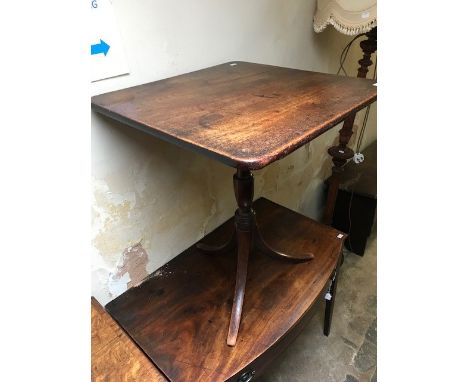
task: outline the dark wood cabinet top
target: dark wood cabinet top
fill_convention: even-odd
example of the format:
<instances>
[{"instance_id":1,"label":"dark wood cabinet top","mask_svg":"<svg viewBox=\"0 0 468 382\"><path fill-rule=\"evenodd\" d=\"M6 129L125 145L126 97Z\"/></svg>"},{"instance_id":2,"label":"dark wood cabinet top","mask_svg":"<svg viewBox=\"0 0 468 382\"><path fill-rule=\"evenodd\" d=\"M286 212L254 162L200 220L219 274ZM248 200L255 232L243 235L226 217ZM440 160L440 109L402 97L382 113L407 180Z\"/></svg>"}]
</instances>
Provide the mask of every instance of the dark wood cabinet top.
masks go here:
<instances>
[{"instance_id":1,"label":"dark wood cabinet top","mask_svg":"<svg viewBox=\"0 0 468 382\"><path fill-rule=\"evenodd\" d=\"M316 255L312 261L296 263L270 257L255 249L250 257L246 291L239 337L235 347L226 345L226 332L229 325L236 271L236 251L232 250L222 255L208 255L201 252L193 245L147 278L140 286L130 289L106 305L106 309L145 352L171 382L202 381L218 382L227 380L238 381L239 375L248 370L255 370L257 374L277 355L284 341L291 341L297 333L294 328L307 323L308 314L317 300L322 300L331 275L337 265L346 235L329 226L323 225L261 197L254 204L259 223L266 240L274 247L291 253L310 252ZM233 228L232 218L203 239L207 243L220 243L229 237Z\"/></svg>"},{"instance_id":2,"label":"dark wood cabinet top","mask_svg":"<svg viewBox=\"0 0 468 382\"><path fill-rule=\"evenodd\" d=\"M374 81L245 62L232 62L170 78L92 97L92 108L96 111L165 140L210 156L230 166L255 170L283 157L342 121L346 117L376 100L377 89L373 85Z\"/></svg>"}]
</instances>

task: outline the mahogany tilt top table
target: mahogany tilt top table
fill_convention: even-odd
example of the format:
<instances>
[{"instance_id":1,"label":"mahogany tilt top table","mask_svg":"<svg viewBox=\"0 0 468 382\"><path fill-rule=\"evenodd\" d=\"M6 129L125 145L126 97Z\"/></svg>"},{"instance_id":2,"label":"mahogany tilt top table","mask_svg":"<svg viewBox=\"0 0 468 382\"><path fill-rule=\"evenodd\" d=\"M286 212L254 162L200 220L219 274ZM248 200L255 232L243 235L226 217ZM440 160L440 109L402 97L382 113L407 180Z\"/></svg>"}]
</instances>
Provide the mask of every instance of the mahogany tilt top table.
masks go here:
<instances>
[{"instance_id":1,"label":"mahogany tilt top table","mask_svg":"<svg viewBox=\"0 0 468 382\"><path fill-rule=\"evenodd\" d=\"M294 261L305 261L313 259L314 253L285 253L269 245L264 239L258 226L253 208L254 185L252 172L282 158L336 125L347 117L376 100L376 88L371 80L344 77L301 70L244 62L232 62L190 73L93 97L92 108L98 112L155 136L181 146L207 155L237 169L233 177L235 194L238 206L235 216L235 229L231 238L225 243L214 246L199 243L198 248L207 252L221 253L237 246L237 270L235 290L227 342L231 346L235 346L240 323L247 276L248 259L253 246L269 254Z\"/></svg>"}]
</instances>

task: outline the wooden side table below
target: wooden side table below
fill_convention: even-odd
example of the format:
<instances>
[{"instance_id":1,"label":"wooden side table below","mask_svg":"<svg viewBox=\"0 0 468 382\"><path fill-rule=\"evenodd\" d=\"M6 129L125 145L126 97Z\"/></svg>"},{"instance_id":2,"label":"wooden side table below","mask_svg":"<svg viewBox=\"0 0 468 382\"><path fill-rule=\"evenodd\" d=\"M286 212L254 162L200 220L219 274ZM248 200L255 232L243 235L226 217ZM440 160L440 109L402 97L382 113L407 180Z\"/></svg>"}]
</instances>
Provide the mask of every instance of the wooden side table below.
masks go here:
<instances>
[{"instance_id":1,"label":"wooden side table below","mask_svg":"<svg viewBox=\"0 0 468 382\"><path fill-rule=\"evenodd\" d=\"M236 249L227 250L222 256L207 255L193 245L151 275L140 286L131 289L107 304L106 308L170 381L195 382L245 381L254 376L258 377L264 369L297 335L323 301L323 297L328 289L325 313L324 334L329 335L342 247L346 236L337 230L287 209L261 197L253 205L257 213L257 218L266 239L276 247L292 252L309 251L316 254L313 261L297 263L267 256L260 250L253 248L250 254L246 293L239 339L235 347L225 346L225 331L230 321L229 313L232 303L232 293L236 280ZM225 240L232 235L234 217L202 239L210 244Z\"/></svg>"}]
</instances>

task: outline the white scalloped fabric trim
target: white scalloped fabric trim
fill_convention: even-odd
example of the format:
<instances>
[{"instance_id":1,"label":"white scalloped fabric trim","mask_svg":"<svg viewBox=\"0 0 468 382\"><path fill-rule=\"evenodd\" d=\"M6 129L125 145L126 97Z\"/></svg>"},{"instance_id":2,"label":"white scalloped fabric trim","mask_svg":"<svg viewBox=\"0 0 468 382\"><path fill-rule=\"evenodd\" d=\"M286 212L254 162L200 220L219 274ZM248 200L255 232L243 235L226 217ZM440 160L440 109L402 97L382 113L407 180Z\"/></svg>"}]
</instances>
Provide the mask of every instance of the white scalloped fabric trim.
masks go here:
<instances>
[{"instance_id":1,"label":"white scalloped fabric trim","mask_svg":"<svg viewBox=\"0 0 468 382\"><path fill-rule=\"evenodd\" d=\"M376 5L370 5L371 1L366 1L368 7L364 9L363 4L353 2L353 9L349 10L344 9L340 3L335 0L326 1L322 0L317 3L317 8L314 17L314 30L317 34L321 32L330 24L332 25L340 32L347 35L355 35L361 33L369 32L373 28L377 26L377 18ZM360 5L362 9L359 8Z\"/></svg>"},{"instance_id":2,"label":"white scalloped fabric trim","mask_svg":"<svg viewBox=\"0 0 468 382\"><path fill-rule=\"evenodd\" d=\"M349 35L355 35L368 32L372 29L377 26L377 19L372 20L367 24L361 25L357 27L353 27L347 26L342 24L331 15L326 21L326 22L320 25L314 24L314 32L318 33L322 32L326 27L329 24L333 25L338 31L344 34Z\"/></svg>"}]
</instances>

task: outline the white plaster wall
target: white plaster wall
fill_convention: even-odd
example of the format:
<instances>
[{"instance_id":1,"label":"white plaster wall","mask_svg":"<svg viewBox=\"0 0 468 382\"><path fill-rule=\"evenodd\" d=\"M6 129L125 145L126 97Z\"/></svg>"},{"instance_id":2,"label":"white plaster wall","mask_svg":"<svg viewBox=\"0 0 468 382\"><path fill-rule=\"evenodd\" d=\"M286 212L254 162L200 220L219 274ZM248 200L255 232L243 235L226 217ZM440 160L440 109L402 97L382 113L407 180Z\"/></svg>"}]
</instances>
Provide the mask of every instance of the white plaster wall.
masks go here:
<instances>
[{"instance_id":1,"label":"white plaster wall","mask_svg":"<svg viewBox=\"0 0 468 382\"><path fill-rule=\"evenodd\" d=\"M93 187L92 256L92 293L103 305L124 291L129 284L136 285L146 274L154 271L231 216L235 209L232 181L233 169L207 158L146 135L92 113L92 183ZM331 27L319 35L313 32L311 23L316 1L304 0L287 1L283 0L179 0L175 2L158 0L114 0L113 5L131 71L128 75L92 83L92 95L145 83L233 60L240 60L333 73L337 71L339 54L350 38L339 34ZM337 127L289 156L256 173L256 197L262 195L282 204L316 218L321 214L323 180L330 173L330 161L325 151L337 139ZM375 120L371 120L368 135L375 136ZM143 262L144 273L137 272Z\"/></svg>"}]
</instances>

